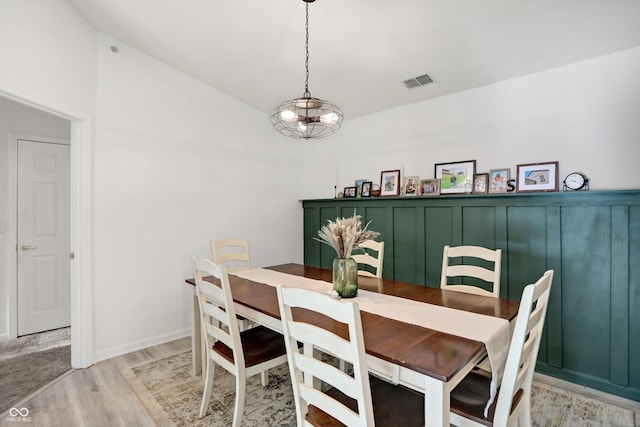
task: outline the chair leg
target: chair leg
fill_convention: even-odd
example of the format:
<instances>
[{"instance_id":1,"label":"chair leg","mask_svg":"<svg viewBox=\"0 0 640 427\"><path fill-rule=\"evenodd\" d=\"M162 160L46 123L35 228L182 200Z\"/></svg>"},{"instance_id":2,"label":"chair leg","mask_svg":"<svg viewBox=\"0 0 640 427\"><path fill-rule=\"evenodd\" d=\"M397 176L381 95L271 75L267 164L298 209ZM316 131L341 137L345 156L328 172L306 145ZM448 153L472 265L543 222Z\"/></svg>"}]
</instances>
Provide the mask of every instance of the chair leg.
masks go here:
<instances>
[{"instance_id":1,"label":"chair leg","mask_svg":"<svg viewBox=\"0 0 640 427\"><path fill-rule=\"evenodd\" d=\"M531 427L531 422L530 401L530 397L524 396L523 397L522 407L518 417L518 423L519 427Z\"/></svg>"},{"instance_id":2,"label":"chair leg","mask_svg":"<svg viewBox=\"0 0 640 427\"><path fill-rule=\"evenodd\" d=\"M213 381L214 379L215 363L212 363L210 359L208 359L206 365L206 375L204 383L203 397L202 400L199 413L199 419L205 416L207 411L210 399L212 392Z\"/></svg>"},{"instance_id":3,"label":"chair leg","mask_svg":"<svg viewBox=\"0 0 640 427\"><path fill-rule=\"evenodd\" d=\"M236 395L234 408L233 427L240 427L244 409L244 405L246 389L246 379L243 374L242 376L239 372L236 376Z\"/></svg>"},{"instance_id":4,"label":"chair leg","mask_svg":"<svg viewBox=\"0 0 640 427\"><path fill-rule=\"evenodd\" d=\"M266 370L261 372L261 376L262 386L265 387L268 383L268 370Z\"/></svg>"}]
</instances>

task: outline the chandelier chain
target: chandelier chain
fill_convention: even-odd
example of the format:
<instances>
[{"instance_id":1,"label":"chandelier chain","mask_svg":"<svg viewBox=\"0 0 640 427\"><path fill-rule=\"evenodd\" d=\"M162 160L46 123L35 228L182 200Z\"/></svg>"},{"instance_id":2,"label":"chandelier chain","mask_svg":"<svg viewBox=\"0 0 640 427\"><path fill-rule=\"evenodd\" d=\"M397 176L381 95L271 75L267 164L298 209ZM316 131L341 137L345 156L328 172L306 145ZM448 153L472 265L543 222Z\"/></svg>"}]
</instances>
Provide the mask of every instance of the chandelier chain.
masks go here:
<instances>
[{"instance_id":1,"label":"chandelier chain","mask_svg":"<svg viewBox=\"0 0 640 427\"><path fill-rule=\"evenodd\" d=\"M309 80L309 5L310 4L306 3L306 13L305 30L306 34L305 45L306 54L305 65L306 72L305 83L305 91L303 97L306 98L310 98L310 93L308 88Z\"/></svg>"}]
</instances>

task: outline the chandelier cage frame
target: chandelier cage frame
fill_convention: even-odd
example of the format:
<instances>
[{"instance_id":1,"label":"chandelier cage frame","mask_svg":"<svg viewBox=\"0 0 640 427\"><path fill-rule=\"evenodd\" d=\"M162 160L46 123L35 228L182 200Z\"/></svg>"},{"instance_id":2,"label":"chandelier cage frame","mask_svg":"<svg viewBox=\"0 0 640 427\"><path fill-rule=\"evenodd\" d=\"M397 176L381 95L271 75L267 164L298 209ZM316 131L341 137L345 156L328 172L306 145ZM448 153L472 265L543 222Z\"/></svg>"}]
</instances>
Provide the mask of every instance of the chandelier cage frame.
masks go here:
<instances>
[{"instance_id":1,"label":"chandelier cage frame","mask_svg":"<svg viewBox=\"0 0 640 427\"><path fill-rule=\"evenodd\" d=\"M274 109L271 114L271 121L277 131L288 137L296 139L316 139L323 138L336 132L340 127L343 120L342 110L328 101L312 97L309 90L309 3L315 0L304 0L306 9L305 32L306 32L305 45L306 56L305 61L305 90L302 97L286 101Z\"/></svg>"}]
</instances>

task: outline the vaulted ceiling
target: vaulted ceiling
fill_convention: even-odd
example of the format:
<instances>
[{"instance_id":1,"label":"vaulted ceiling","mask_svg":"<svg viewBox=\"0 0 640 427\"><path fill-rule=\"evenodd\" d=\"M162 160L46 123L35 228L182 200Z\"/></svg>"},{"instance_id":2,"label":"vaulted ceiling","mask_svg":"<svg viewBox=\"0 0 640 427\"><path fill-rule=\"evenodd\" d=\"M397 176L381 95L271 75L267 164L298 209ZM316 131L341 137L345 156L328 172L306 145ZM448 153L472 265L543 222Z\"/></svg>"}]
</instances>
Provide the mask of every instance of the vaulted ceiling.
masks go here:
<instances>
[{"instance_id":1,"label":"vaulted ceiling","mask_svg":"<svg viewBox=\"0 0 640 427\"><path fill-rule=\"evenodd\" d=\"M348 119L584 60L640 45L640 1L613 0L318 0L310 4L310 91L312 96L329 100L342 108ZM68 0L95 28L187 74L268 114L275 107L284 100L302 96L304 90L305 68L304 32L305 4L302 0ZM402 81L428 73L436 82L408 90ZM605 80L593 85L607 85Z\"/></svg>"}]
</instances>

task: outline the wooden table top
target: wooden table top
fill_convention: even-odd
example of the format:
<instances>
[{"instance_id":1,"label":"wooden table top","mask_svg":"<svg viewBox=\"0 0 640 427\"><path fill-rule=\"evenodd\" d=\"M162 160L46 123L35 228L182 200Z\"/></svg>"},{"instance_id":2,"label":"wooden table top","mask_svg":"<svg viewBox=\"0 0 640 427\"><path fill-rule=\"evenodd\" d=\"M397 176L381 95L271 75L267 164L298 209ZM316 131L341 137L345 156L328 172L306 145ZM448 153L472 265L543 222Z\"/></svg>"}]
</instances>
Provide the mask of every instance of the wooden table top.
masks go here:
<instances>
[{"instance_id":1,"label":"wooden table top","mask_svg":"<svg viewBox=\"0 0 640 427\"><path fill-rule=\"evenodd\" d=\"M361 315L366 351L370 355L444 381L448 381L480 352L484 351L484 343L391 319L361 310ZM358 276L358 288L427 303L512 320L517 314L520 302L474 295L389 280ZM229 279L231 284L234 301L266 315L280 319L276 287L256 282L230 275ZM332 271L324 269L296 264L284 264L266 268L277 271L332 283ZM315 316L312 322L346 336L346 328ZM194 279L187 279L188 284L195 285ZM308 316L302 315L306 321Z\"/></svg>"}]
</instances>

